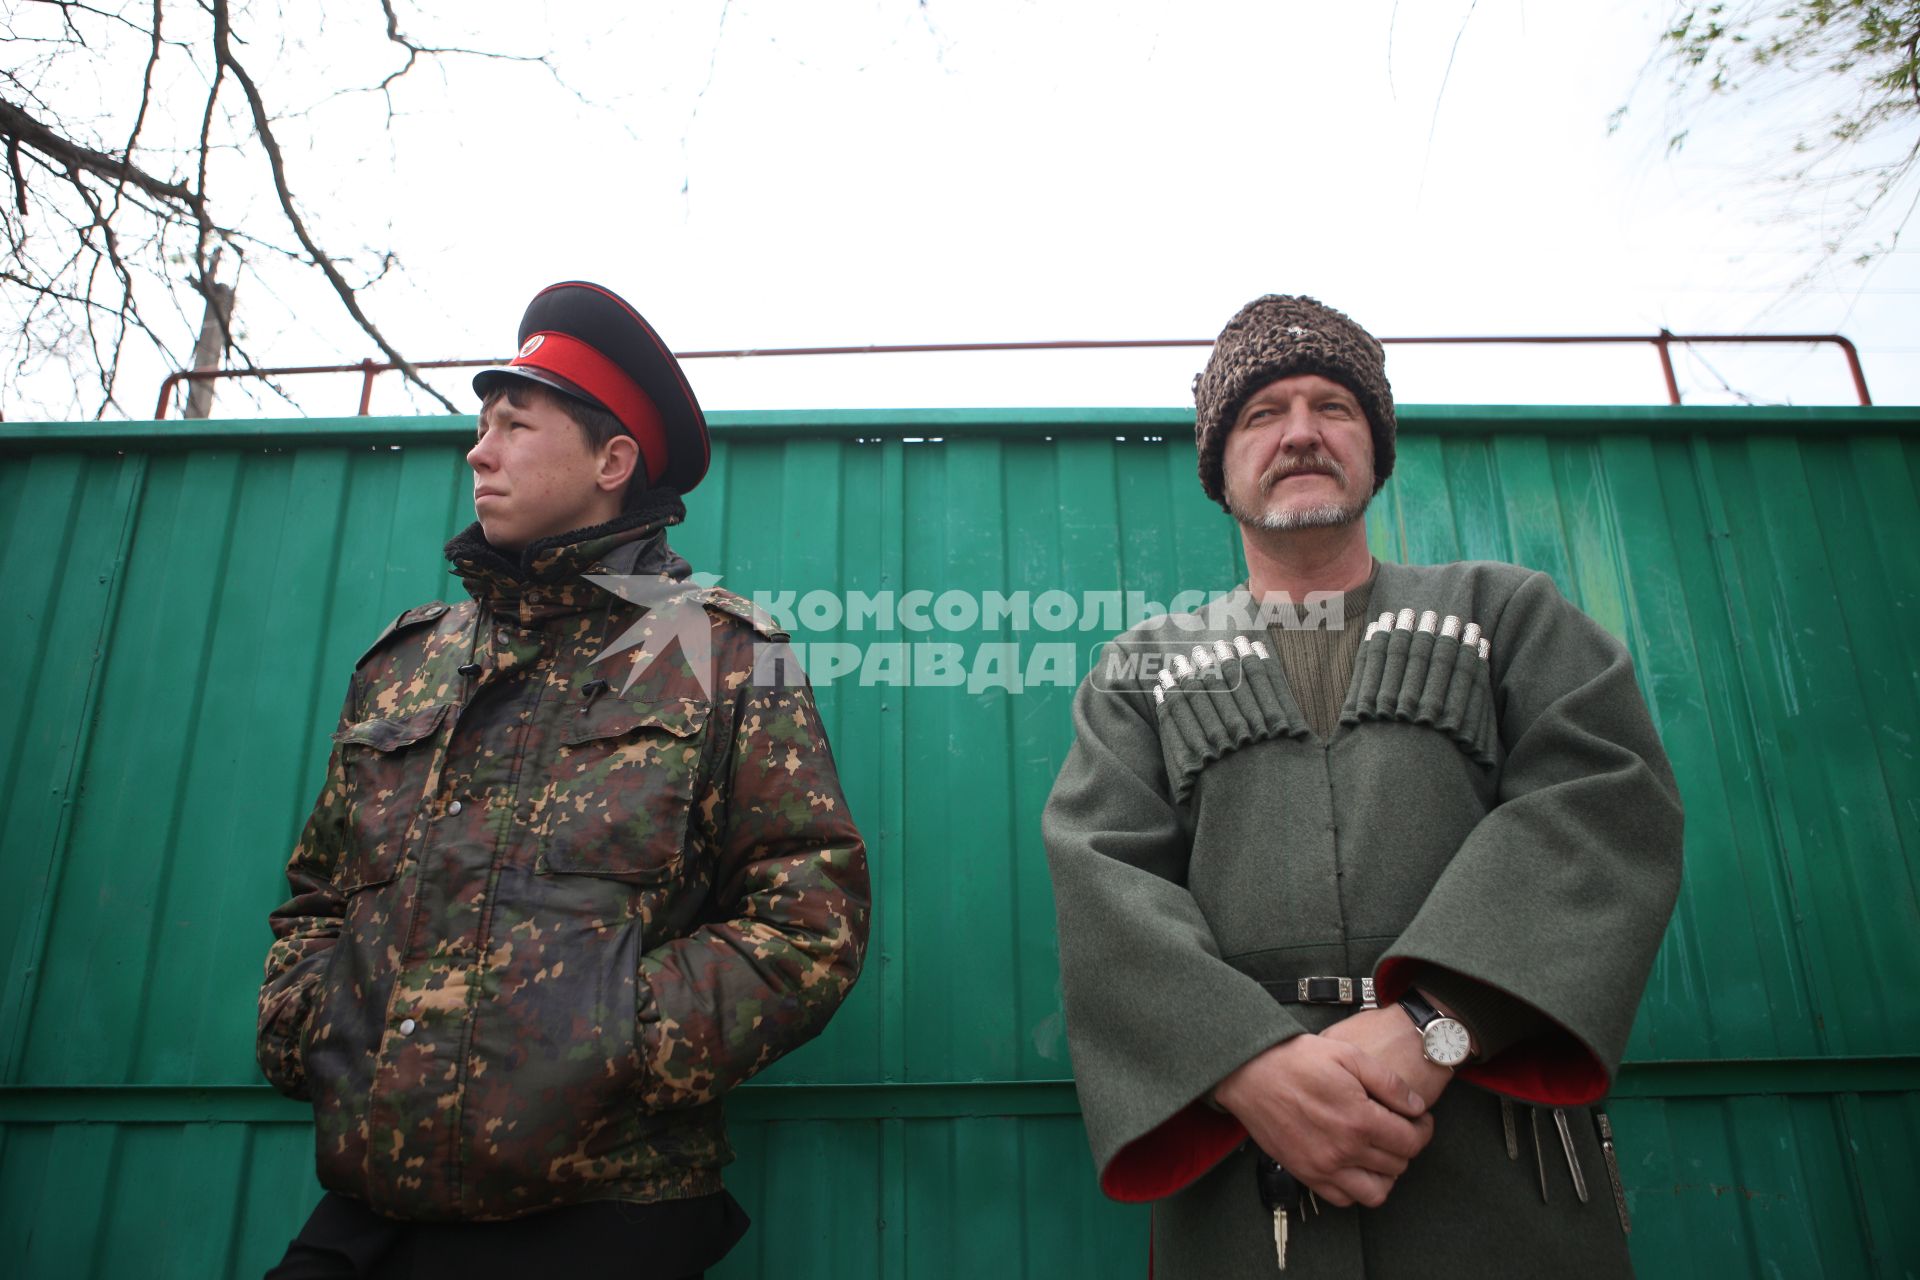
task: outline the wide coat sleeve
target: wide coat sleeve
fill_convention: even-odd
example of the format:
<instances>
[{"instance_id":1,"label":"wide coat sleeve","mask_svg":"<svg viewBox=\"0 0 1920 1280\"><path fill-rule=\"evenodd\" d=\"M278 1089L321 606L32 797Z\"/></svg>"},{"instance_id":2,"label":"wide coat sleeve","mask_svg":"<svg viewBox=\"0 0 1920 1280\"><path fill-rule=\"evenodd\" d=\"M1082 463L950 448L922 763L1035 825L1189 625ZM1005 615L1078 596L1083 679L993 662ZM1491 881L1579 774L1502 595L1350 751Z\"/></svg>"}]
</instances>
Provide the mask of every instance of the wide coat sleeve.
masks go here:
<instances>
[{"instance_id":1,"label":"wide coat sleeve","mask_svg":"<svg viewBox=\"0 0 1920 1280\"><path fill-rule=\"evenodd\" d=\"M1154 712L1143 694L1099 689L1083 682L1074 701L1075 740L1043 812L1043 832L1054 886L1067 1030L1082 1109L1103 1191L1118 1200L1151 1200L1177 1191L1235 1148L1246 1136L1241 1124L1205 1101L1210 1088L1249 1058L1305 1029L1256 982L1227 963L1186 884L1192 833L1169 793Z\"/></svg>"},{"instance_id":2,"label":"wide coat sleeve","mask_svg":"<svg viewBox=\"0 0 1920 1280\"><path fill-rule=\"evenodd\" d=\"M756 681L750 633L737 629L720 667L731 690L730 739L718 757L718 777L699 803L713 859L713 901L706 921L687 934L650 949L642 959L638 1034L645 1068L643 1104L656 1110L709 1103L819 1033L850 990L860 971L867 937L869 892L864 843L848 811L819 714L804 677L792 684Z\"/></svg>"},{"instance_id":3,"label":"wide coat sleeve","mask_svg":"<svg viewBox=\"0 0 1920 1280\"><path fill-rule=\"evenodd\" d=\"M1535 572L1513 592L1491 634L1491 672L1505 757L1495 806L1463 842L1376 971L1382 1001L1396 999L1426 964L1451 971L1520 1000L1543 1015L1549 1029L1484 1063L1461 1070L1462 1077L1520 1099L1552 1105L1580 1105L1604 1096L1623 1054L1635 1012L1677 895L1681 868L1682 812L1675 780L1623 645L1561 596L1549 577Z\"/></svg>"}]
</instances>

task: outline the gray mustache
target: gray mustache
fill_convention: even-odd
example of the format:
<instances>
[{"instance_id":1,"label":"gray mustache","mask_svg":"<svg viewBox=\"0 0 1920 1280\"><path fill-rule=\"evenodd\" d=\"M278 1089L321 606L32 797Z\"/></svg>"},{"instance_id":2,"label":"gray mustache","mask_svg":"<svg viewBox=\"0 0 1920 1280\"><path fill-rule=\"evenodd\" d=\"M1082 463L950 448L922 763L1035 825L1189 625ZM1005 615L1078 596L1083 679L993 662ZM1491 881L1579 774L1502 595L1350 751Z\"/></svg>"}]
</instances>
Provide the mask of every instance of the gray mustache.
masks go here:
<instances>
[{"instance_id":1,"label":"gray mustache","mask_svg":"<svg viewBox=\"0 0 1920 1280\"><path fill-rule=\"evenodd\" d=\"M1326 455L1314 454L1294 457L1271 468L1262 475L1260 484L1263 492L1269 490L1282 480L1294 475L1308 473L1322 473L1331 475L1339 484L1346 485L1347 477L1343 467Z\"/></svg>"}]
</instances>

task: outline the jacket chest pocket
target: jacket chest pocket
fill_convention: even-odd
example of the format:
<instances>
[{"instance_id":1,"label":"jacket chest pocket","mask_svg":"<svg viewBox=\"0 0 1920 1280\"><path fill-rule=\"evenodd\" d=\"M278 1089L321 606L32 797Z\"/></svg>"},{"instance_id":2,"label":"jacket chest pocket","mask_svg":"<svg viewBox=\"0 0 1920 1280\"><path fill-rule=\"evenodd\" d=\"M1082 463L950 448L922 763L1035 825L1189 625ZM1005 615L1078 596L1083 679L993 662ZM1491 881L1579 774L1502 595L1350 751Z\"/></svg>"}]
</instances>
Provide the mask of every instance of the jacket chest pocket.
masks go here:
<instances>
[{"instance_id":1,"label":"jacket chest pocket","mask_svg":"<svg viewBox=\"0 0 1920 1280\"><path fill-rule=\"evenodd\" d=\"M594 875L643 884L675 878L683 867L693 800L701 779L708 707L689 702L639 706L608 698L560 729L556 756L534 796L530 822L540 850L537 867L540 873Z\"/></svg>"},{"instance_id":2,"label":"jacket chest pocket","mask_svg":"<svg viewBox=\"0 0 1920 1280\"><path fill-rule=\"evenodd\" d=\"M347 784L348 819L353 836L336 872L335 886L348 893L394 880L405 850L410 826L425 801L437 734L450 709L450 704L437 704L407 716L367 720L344 727L332 736L340 751Z\"/></svg>"}]
</instances>

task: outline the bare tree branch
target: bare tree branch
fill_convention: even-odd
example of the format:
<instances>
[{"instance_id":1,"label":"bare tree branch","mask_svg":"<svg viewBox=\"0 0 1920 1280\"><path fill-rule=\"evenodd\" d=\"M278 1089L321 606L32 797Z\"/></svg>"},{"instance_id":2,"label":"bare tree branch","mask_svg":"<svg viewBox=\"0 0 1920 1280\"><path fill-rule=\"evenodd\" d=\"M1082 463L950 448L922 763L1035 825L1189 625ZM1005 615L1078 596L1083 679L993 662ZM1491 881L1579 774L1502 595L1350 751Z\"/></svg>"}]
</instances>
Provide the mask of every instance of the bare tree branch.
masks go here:
<instances>
[{"instance_id":1,"label":"bare tree branch","mask_svg":"<svg viewBox=\"0 0 1920 1280\"><path fill-rule=\"evenodd\" d=\"M46 286L8 270L0 269L0 280L33 290L43 295L74 306L111 313L112 309L90 298L80 294L65 292L51 286Z\"/></svg>"},{"instance_id":2,"label":"bare tree branch","mask_svg":"<svg viewBox=\"0 0 1920 1280\"><path fill-rule=\"evenodd\" d=\"M74 143L11 102L0 98L0 136L7 137L10 148L26 145L69 168L85 170L117 182L129 182L159 199L194 208L199 202L197 194L181 184L158 178L126 160Z\"/></svg>"},{"instance_id":3,"label":"bare tree branch","mask_svg":"<svg viewBox=\"0 0 1920 1280\"><path fill-rule=\"evenodd\" d=\"M545 55L518 55L459 46L436 46L419 44L400 32L396 13L391 0L380 0L386 23L386 36L388 41L406 50L408 54L403 65L380 81L374 88L384 93L397 81L411 71L421 56L461 55L500 61L540 65L561 84L558 75Z\"/></svg>"},{"instance_id":4,"label":"bare tree branch","mask_svg":"<svg viewBox=\"0 0 1920 1280\"><path fill-rule=\"evenodd\" d=\"M150 55L143 73L140 99L134 122L122 151L129 163L137 147L140 133L151 104L154 71L161 57L163 46L162 30L163 10L161 0L154 0ZM124 177L116 183L115 192L116 209L126 182Z\"/></svg>"},{"instance_id":5,"label":"bare tree branch","mask_svg":"<svg viewBox=\"0 0 1920 1280\"><path fill-rule=\"evenodd\" d=\"M28 0L26 2L59 9L70 39L79 40L83 38L73 20L73 14L77 12L89 14L107 21L119 23L146 35L144 30L123 15L72 0Z\"/></svg>"},{"instance_id":6,"label":"bare tree branch","mask_svg":"<svg viewBox=\"0 0 1920 1280\"><path fill-rule=\"evenodd\" d=\"M1666 64L1670 105L1697 111L1716 99L1791 101L1799 120L1785 133L1776 172L1782 214L1814 222L1830 255L1892 220L1889 236L1855 258L1861 264L1892 249L1913 214L1913 203L1901 214L1895 192L1914 178L1920 150L1920 0L1805 0L1786 6L1759 0L1676 0L1650 67ZM1692 131L1682 126L1669 137L1669 151L1679 150ZM1892 155L1866 143L1900 145Z\"/></svg>"},{"instance_id":7,"label":"bare tree branch","mask_svg":"<svg viewBox=\"0 0 1920 1280\"><path fill-rule=\"evenodd\" d=\"M378 91L393 122L406 78L450 61L538 66L552 82L585 103L545 53L489 50L408 30L423 21L398 0L345 6L323 15L304 6L266 7L257 16L228 0L0 0L7 28L6 65L0 65L0 143L5 153L5 195L0 197L0 366L40 374L66 362L76 375L58 384L74 415L120 412L119 380L157 352L167 369L185 368L204 315L193 299L207 297L217 254L233 274L244 273L262 315L300 315L302 303L273 285L316 275L328 290L327 328L350 326L441 407L455 409L385 335L369 291L402 270L393 247L374 244L340 257L326 251L330 224L300 156L302 118L317 106L271 102L282 91L244 25L271 30L287 55L316 31L325 36L345 19L378 60L360 75L329 76L321 100ZM228 366L256 365L239 315L225 333ZM280 216L263 218L249 208L248 200L272 201ZM20 395L11 379L0 397Z\"/></svg>"},{"instance_id":8,"label":"bare tree branch","mask_svg":"<svg viewBox=\"0 0 1920 1280\"><path fill-rule=\"evenodd\" d=\"M341 275L335 263L314 240L296 208L287 181L283 154L274 133L266 106L253 79L232 54L228 0L210 0L215 23L214 46L218 64L231 72L246 96L260 143L268 158L276 194L283 213L314 265L320 268L350 316L400 370L408 378L451 412L457 413L459 408L424 380L417 369L385 337L362 310L354 290Z\"/></svg>"},{"instance_id":9,"label":"bare tree branch","mask_svg":"<svg viewBox=\"0 0 1920 1280\"><path fill-rule=\"evenodd\" d=\"M7 134L7 159L10 173L13 179L16 196L16 205L19 216L23 219L28 216L27 194L24 176L21 170L19 141L16 135Z\"/></svg>"},{"instance_id":10,"label":"bare tree branch","mask_svg":"<svg viewBox=\"0 0 1920 1280\"><path fill-rule=\"evenodd\" d=\"M714 80L718 58L731 6L731 0L723 0L713 42L710 51L710 58L705 80L695 95L694 102L680 140L683 171L682 198L690 194L691 165L689 151L691 134L705 97Z\"/></svg>"}]
</instances>

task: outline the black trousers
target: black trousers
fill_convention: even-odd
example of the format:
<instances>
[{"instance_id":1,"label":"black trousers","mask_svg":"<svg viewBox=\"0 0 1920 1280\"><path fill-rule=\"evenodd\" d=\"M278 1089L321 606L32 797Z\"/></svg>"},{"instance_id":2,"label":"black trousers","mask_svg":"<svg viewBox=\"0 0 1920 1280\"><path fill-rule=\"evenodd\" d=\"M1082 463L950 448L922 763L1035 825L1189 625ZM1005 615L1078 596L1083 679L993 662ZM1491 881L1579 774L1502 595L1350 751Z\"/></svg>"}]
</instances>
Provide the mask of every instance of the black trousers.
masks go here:
<instances>
[{"instance_id":1,"label":"black trousers","mask_svg":"<svg viewBox=\"0 0 1920 1280\"><path fill-rule=\"evenodd\" d=\"M697 1280L732 1248L750 1224L739 1204L725 1191L691 1199L642 1204L606 1201L560 1208L501 1222L402 1222L375 1215L362 1201L328 1192L266 1280L481 1280L551 1274L590 1280Z\"/></svg>"}]
</instances>

